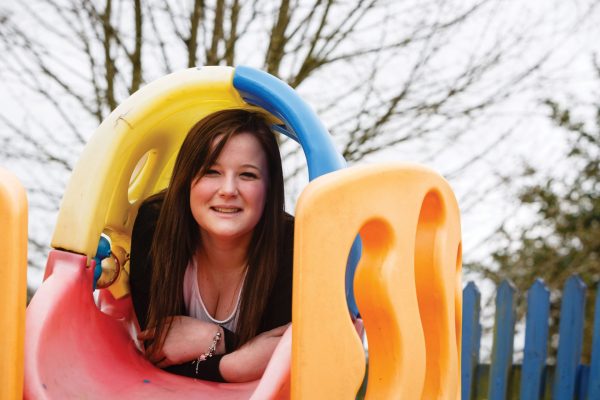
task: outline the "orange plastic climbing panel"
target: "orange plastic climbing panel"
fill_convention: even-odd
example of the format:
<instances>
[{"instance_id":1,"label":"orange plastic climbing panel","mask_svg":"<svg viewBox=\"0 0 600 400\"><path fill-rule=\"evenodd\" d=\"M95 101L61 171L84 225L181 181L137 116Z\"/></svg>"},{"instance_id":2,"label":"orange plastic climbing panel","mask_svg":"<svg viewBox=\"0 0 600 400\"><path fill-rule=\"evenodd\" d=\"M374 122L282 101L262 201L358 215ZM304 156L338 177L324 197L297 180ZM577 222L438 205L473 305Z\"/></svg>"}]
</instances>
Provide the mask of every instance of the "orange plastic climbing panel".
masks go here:
<instances>
[{"instance_id":1,"label":"orange plastic climbing panel","mask_svg":"<svg viewBox=\"0 0 600 400\"><path fill-rule=\"evenodd\" d=\"M23 374L23 354L25 323L25 313L27 290L26 274L27 270L27 199L25 191L22 186L14 175L0 168L0 219L1 223L0 236L0 371L0 399L18 399L22 397Z\"/></svg>"},{"instance_id":2,"label":"orange plastic climbing panel","mask_svg":"<svg viewBox=\"0 0 600 400\"><path fill-rule=\"evenodd\" d=\"M448 183L437 174L423 167L404 164L389 164L356 167L332 173L317 179L305 189L297 205L294 263L292 371L292 399L353 399L362 383L365 369L364 352L348 315L344 292L344 275L347 256L356 234L360 232L363 247L362 256L355 275L355 295L365 325L369 346L368 399L458 399L460 394L461 260L461 238L458 205Z\"/></svg>"}]
</instances>

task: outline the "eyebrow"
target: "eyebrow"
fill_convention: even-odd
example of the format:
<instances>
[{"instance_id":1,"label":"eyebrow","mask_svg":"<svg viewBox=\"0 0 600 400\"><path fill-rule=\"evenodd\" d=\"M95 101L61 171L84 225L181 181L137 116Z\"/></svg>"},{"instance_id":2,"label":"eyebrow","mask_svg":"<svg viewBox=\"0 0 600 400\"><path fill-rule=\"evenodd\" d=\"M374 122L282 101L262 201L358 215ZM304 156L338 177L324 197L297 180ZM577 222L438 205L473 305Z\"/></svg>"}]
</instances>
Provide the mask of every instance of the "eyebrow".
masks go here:
<instances>
[{"instance_id":1,"label":"eyebrow","mask_svg":"<svg viewBox=\"0 0 600 400\"><path fill-rule=\"evenodd\" d=\"M244 164L240 167L247 168L252 168L258 170L256 171L261 171L261 170L258 166L251 164Z\"/></svg>"},{"instance_id":2,"label":"eyebrow","mask_svg":"<svg viewBox=\"0 0 600 400\"><path fill-rule=\"evenodd\" d=\"M261 170L261 168L260 167L253 164L243 164L242 163L241 168L251 168L256 170L260 172ZM215 166L220 166L220 163L216 162L212 164Z\"/></svg>"}]
</instances>

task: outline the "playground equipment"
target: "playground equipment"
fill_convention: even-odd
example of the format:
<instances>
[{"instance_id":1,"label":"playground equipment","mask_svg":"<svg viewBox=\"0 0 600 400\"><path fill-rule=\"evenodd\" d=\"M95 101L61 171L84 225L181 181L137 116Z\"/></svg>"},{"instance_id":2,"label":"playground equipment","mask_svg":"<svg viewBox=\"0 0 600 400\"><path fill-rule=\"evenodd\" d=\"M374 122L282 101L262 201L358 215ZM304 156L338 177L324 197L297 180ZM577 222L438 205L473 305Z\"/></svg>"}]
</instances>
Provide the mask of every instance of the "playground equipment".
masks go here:
<instances>
[{"instance_id":1,"label":"playground equipment","mask_svg":"<svg viewBox=\"0 0 600 400\"><path fill-rule=\"evenodd\" d=\"M248 68L205 67L173 74L146 86L119 106L98 128L78 162L62 202L43 282L27 310L24 396L31 399L74 398L220 398L353 398L362 382L365 366L364 353L347 311L356 312L355 291L369 338L370 360L368 398L456 398L460 395L459 372L461 308L460 261L460 226L456 201L446 181L422 167L398 164L358 167L332 172L345 166L343 160L335 151L329 135L309 107L288 86L267 74ZM211 112L227 108L251 109L266 113L275 129L298 141L306 154L310 179L325 175L309 184L297 203L294 260L293 330L284 335L261 381L244 384L216 384L172 375L154 367L139 354L134 337L137 328L129 297L127 256L131 229L141 200L166 187L179 145L192 124ZM104 279L96 303L92 295L96 252L101 233L110 239L115 269L103 266ZM355 273L353 260L358 258L355 238L359 231L363 242L363 256Z\"/></svg>"},{"instance_id":2,"label":"playground equipment","mask_svg":"<svg viewBox=\"0 0 600 400\"><path fill-rule=\"evenodd\" d=\"M23 348L25 321L25 312L27 285L26 279L27 263L27 200L25 191L15 176L0 168L0 220L2 224L0 231L0 333L0 379L0 399L18 398L22 397L23 365Z\"/></svg>"},{"instance_id":3,"label":"playground equipment","mask_svg":"<svg viewBox=\"0 0 600 400\"><path fill-rule=\"evenodd\" d=\"M292 399L353 399L362 381L365 366L360 342L352 329L345 306L343 293L344 255L350 247L355 233L360 232L363 247L361 260L356 270L355 292L369 341L369 369L366 399L456 399L460 397L461 285L461 249L458 207L449 185L437 174L418 166L401 164L355 167L329 174L310 183L301 196L297 205L294 259L292 374Z\"/></svg>"}]
</instances>

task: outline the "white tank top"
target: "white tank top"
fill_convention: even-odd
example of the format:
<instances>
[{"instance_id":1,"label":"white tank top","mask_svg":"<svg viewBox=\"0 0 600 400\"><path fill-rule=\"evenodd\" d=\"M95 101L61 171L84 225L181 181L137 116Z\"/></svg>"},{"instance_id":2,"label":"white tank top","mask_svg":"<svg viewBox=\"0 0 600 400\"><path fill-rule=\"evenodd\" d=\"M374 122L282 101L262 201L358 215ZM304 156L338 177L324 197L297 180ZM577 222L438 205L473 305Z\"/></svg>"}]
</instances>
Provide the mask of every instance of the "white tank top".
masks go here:
<instances>
[{"instance_id":1,"label":"white tank top","mask_svg":"<svg viewBox=\"0 0 600 400\"><path fill-rule=\"evenodd\" d=\"M224 320L218 320L212 317L207 311L202 299L198 285L197 276L197 264L194 258L188 265L185 272L183 286L184 301L187 315L200 320L217 324L233 332L236 331L241 295L241 290L239 291L235 307L231 314Z\"/></svg>"}]
</instances>

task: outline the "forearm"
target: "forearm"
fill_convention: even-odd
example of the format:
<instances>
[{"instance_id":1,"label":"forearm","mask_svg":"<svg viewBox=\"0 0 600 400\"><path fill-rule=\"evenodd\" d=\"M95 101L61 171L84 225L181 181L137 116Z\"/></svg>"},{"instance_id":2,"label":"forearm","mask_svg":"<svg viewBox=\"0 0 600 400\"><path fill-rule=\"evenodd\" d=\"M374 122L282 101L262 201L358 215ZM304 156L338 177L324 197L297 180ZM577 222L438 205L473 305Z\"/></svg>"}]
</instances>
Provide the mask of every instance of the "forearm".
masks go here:
<instances>
[{"instance_id":1,"label":"forearm","mask_svg":"<svg viewBox=\"0 0 600 400\"><path fill-rule=\"evenodd\" d=\"M173 332L176 336L167 341L164 356L171 361L154 362L160 367L171 373L194 378L219 382L226 382L220 373L219 366L224 353L232 351L236 338L234 333L215 324L203 323L201 325L196 322L199 325L194 329L196 336L193 338L188 336L187 339L177 334L177 329ZM216 349L210 357L206 357L215 339L217 331L222 335L217 342ZM187 354L187 356L175 356L175 353L181 354ZM204 360L197 361L203 355Z\"/></svg>"},{"instance_id":2,"label":"forearm","mask_svg":"<svg viewBox=\"0 0 600 400\"><path fill-rule=\"evenodd\" d=\"M226 382L220 372L219 366L223 355L216 355L202 362L198 365L193 361L187 362L182 364L174 365L164 368L164 370L175 374L192 378L218 382Z\"/></svg>"},{"instance_id":3,"label":"forearm","mask_svg":"<svg viewBox=\"0 0 600 400\"><path fill-rule=\"evenodd\" d=\"M249 364L252 360L245 359L245 352L236 351L225 355L221 358L219 366L219 373L224 381L234 383L243 382L247 382L259 379L262 375L266 366L266 362L263 368L248 368Z\"/></svg>"},{"instance_id":4,"label":"forearm","mask_svg":"<svg viewBox=\"0 0 600 400\"><path fill-rule=\"evenodd\" d=\"M168 358L180 356L178 361L192 361L202 359L208 359L214 356L226 353L226 346L224 338L224 328L216 324L196 320L192 320L196 323L183 329L178 332L172 328L163 346L163 351ZM186 318L187 322L192 319ZM197 326L197 330L192 328Z\"/></svg>"},{"instance_id":5,"label":"forearm","mask_svg":"<svg viewBox=\"0 0 600 400\"><path fill-rule=\"evenodd\" d=\"M220 365L226 353L231 353L236 339L236 334L222 327L219 327L222 334L222 340L220 340L214 355L202 361L198 361L197 357L190 361L164 368L168 372L193 378L218 382L226 382L220 371ZM205 352L200 354L207 354Z\"/></svg>"},{"instance_id":6,"label":"forearm","mask_svg":"<svg viewBox=\"0 0 600 400\"><path fill-rule=\"evenodd\" d=\"M177 351L181 352L179 357L169 356L169 351L175 350L174 348L168 349L165 355L166 359L157 363L156 365L171 373L198 379L220 382L225 382L219 371L219 367L220 361L226 350L223 328L217 325L207 326L201 332L197 332L196 340L183 341L179 343Z\"/></svg>"},{"instance_id":7,"label":"forearm","mask_svg":"<svg viewBox=\"0 0 600 400\"><path fill-rule=\"evenodd\" d=\"M205 358L209 355L223 354L226 350L224 330L221 326L215 324L202 321L186 316L177 316L172 318L171 322L167 321L164 322L170 326L159 348L158 344L155 329L151 328L141 332L137 335L139 340L149 341L155 341L148 347L146 347L145 352L149 360L161 368L194 360L200 357Z\"/></svg>"},{"instance_id":8,"label":"forearm","mask_svg":"<svg viewBox=\"0 0 600 400\"><path fill-rule=\"evenodd\" d=\"M228 382L246 382L256 380L262 376L277 345L282 335L289 326L285 325L262 333L233 352L225 355L221 360L219 368L221 376Z\"/></svg>"}]
</instances>

